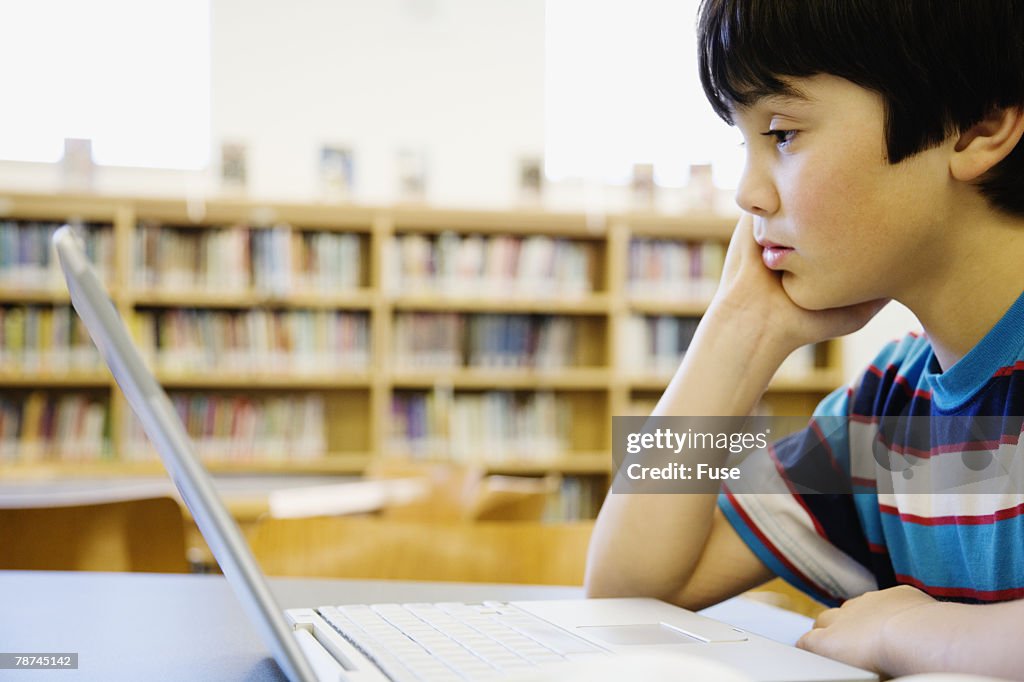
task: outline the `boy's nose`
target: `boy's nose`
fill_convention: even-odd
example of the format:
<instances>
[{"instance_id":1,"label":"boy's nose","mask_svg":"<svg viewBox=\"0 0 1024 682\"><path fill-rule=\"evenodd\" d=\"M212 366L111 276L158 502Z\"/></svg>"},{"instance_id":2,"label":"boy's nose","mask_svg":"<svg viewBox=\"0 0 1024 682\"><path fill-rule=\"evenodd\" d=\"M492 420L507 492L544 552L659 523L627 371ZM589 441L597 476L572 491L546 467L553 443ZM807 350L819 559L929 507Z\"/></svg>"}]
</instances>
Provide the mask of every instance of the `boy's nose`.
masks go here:
<instances>
[{"instance_id":1,"label":"boy's nose","mask_svg":"<svg viewBox=\"0 0 1024 682\"><path fill-rule=\"evenodd\" d=\"M735 194L735 200L739 207L749 213L756 215L769 215L775 213L779 207L779 200L777 192L769 176L748 162L745 167Z\"/></svg>"}]
</instances>

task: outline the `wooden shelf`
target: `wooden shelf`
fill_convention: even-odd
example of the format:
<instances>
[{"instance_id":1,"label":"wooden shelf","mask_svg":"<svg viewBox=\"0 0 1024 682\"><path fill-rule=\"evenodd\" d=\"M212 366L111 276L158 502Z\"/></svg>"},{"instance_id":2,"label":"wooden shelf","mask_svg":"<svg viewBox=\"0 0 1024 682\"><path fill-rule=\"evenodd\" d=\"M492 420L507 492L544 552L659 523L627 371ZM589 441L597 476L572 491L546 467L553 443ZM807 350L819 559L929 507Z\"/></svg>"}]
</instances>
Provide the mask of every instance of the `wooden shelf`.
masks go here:
<instances>
[{"instance_id":1,"label":"wooden shelf","mask_svg":"<svg viewBox=\"0 0 1024 682\"><path fill-rule=\"evenodd\" d=\"M253 227L268 227L283 223L292 224L301 229L306 228L327 231L339 230L361 232L369 232L372 228L374 218L378 211L371 207L348 204L303 204L283 202L266 202L239 198L213 197L191 201L157 198L134 198L128 197L114 200L131 204L139 215L151 220L173 223L177 226L221 224L243 224Z\"/></svg>"},{"instance_id":2,"label":"wooden shelf","mask_svg":"<svg viewBox=\"0 0 1024 682\"><path fill-rule=\"evenodd\" d=\"M436 386L449 386L456 389L478 389L501 388L536 389L540 388L563 389L606 389L610 380L610 372L603 368L574 368L543 370L529 368L487 369L468 368L452 370L396 370L391 374L390 383L397 388L432 388Z\"/></svg>"},{"instance_id":3,"label":"wooden shelf","mask_svg":"<svg viewBox=\"0 0 1024 682\"><path fill-rule=\"evenodd\" d=\"M67 289L16 289L5 287L0 287L0 304L66 304L70 302L70 297Z\"/></svg>"},{"instance_id":4,"label":"wooden shelf","mask_svg":"<svg viewBox=\"0 0 1024 682\"><path fill-rule=\"evenodd\" d=\"M608 474L611 469L611 457L609 453L579 453L559 457L552 460L508 462L490 462L485 464L487 472L497 474L522 475L540 475L550 472L560 473L565 475L580 474Z\"/></svg>"},{"instance_id":5,"label":"wooden shelf","mask_svg":"<svg viewBox=\"0 0 1024 682\"><path fill-rule=\"evenodd\" d=\"M662 215L650 213L632 213L616 217L616 220L628 226L631 236L642 238L679 239L694 241L707 240L728 241L737 223L739 215L704 214L684 215Z\"/></svg>"},{"instance_id":6,"label":"wooden shelf","mask_svg":"<svg viewBox=\"0 0 1024 682\"><path fill-rule=\"evenodd\" d=\"M7 464L0 473L0 481L40 481L72 478L95 479L118 477L149 477L166 475L166 470L158 460L140 461L64 462L42 462ZM374 457L371 453L355 454L336 454L310 460L301 460L236 462L204 461L204 467L212 473L219 475L361 475ZM552 472L567 474L607 474L611 466L610 454L600 453L574 453L550 459L533 461L485 462L481 464L488 473L504 474L537 475Z\"/></svg>"},{"instance_id":7,"label":"wooden shelf","mask_svg":"<svg viewBox=\"0 0 1024 682\"><path fill-rule=\"evenodd\" d=\"M391 212L394 232L403 233L419 232L434 233L451 230L467 233L487 234L552 235L569 238L602 239L606 236L606 221L595 221L582 214L549 212L533 210L496 211L437 209L418 207L396 207Z\"/></svg>"},{"instance_id":8,"label":"wooden shelf","mask_svg":"<svg viewBox=\"0 0 1024 682\"><path fill-rule=\"evenodd\" d=\"M363 372L279 373L260 373L232 374L215 372L205 373L180 373L158 372L157 379L165 388L172 389L207 388L247 389L286 389L290 390L309 389L325 390L352 387L366 388L371 384L371 378L369 372Z\"/></svg>"},{"instance_id":9,"label":"wooden shelf","mask_svg":"<svg viewBox=\"0 0 1024 682\"><path fill-rule=\"evenodd\" d=\"M239 308L270 307L294 309L305 308L332 309L369 309L375 304L375 297L372 291L362 290L331 295L318 293L302 292L285 295L279 295L250 291L237 292L179 291L143 290L131 296L130 302L137 306L167 307L216 308Z\"/></svg>"},{"instance_id":10,"label":"wooden shelf","mask_svg":"<svg viewBox=\"0 0 1024 682\"><path fill-rule=\"evenodd\" d=\"M153 459L139 461L129 460L123 461L73 462L43 462L7 464L0 475L0 480L40 480L74 478L92 479L118 477L149 477L166 475L166 470L160 461ZM361 474L372 456L368 453L349 454L345 453L309 460L245 461L239 462L203 461L205 468L213 474L310 474Z\"/></svg>"},{"instance_id":11,"label":"wooden shelf","mask_svg":"<svg viewBox=\"0 0 1024 682\"><path fill-rule=\"evenodd\" d=\"M829 369L819 369L805 376L781 376L774 378L769 386L769 391L784 393L828 393L843 383L842 375L839 370ZM632 390L647 391L664 391L673 376L673 372L665 373L641 374L626 374L618 380Z\"/></svg>"},{"instance_id":12,"label":"wooden shelf","mask_svg":"<svg viewBox=\"0 0 1024 682\"><path fill-rule=\"evenodd\" d=\"M770 391L784 393L817 392L826 393L830 392L842 384L844 380L841 370L836 369L820 369L806 376L776 376L770 385Z\"/></svg>"},{"instance_id":13,"label":"wooden shelf","mask_svg":"<svg viewBox=\"0 0 1024 682\"><path fill-rule=\"evenodd\" d=\"M710 299L684 301L674 301L667 298L657 297L628 297L627 306L630 311L634 313L649 315L670 315L684 317L700 317L705 313L710 303Z\"/></svg>"},{"instance_id":14,"label":"wooden shelf","mask_svg":"<svg viewBox=\"0 0 1024 682\"><path fill-rule=\"evenodd\" d=\"M107 369L93 371L51 372L24 372L0 371L0 387L13 388L82 388L109 387L112 383L113 379Z\"/></svg>"},{"instance_id":15,"label":"wooden shelf","mask_svg":"<svg viewBox=\"0 0 1024 682\"><path fill-rule=\"evenodd\" d=\"M542 475L546 473L576 474L581 475L589 474L594 475L610 473L611 459L610 453L574 452L546 458L524 458L516 460L505 460L499 459L476 462L472 461L463 463L472 466L481 466L487 473L513 475ZM415 457L405 453L388 452L387 457L410 462L448 462L443 453L418 453Z\"/></svg>"},{"instance_id":16,"label":"wooden shelf","mask_svg":"<svg viewBox=\"0 0 1024 682\"><path fill-rule=\"evenodd\" d=\"M603 294L593 294L570 298L493 298L437 295L407 295L391 297L388 301L395 310L426 311L452 311L465 312L563 314L581 315L606 313L608 308L608 297Z\"/></svg>"}]
</instances>

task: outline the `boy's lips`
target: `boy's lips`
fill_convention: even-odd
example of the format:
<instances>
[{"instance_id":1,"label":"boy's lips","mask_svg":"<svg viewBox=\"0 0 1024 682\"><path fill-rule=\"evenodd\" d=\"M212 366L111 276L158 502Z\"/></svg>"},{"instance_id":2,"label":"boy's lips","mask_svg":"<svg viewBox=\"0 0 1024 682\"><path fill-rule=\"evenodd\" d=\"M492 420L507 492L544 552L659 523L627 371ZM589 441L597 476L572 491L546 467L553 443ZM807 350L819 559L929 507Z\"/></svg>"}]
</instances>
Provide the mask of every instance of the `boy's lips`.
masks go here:
<instances>
[{"instance_id":1,"label":"boy's lips","mask_svg":"<svg viewBox=\"0 0 1024 682\"><path fill-rule=\"evenodd\" d=\"M769 240L765 238L756 238L755 241L763 248L774 248L789 249L793 248L782 244Z\"/></svg>"},{"instance_id":2,"label":"boy's lips","mask_svg":"<svg viewBox=\"0 0 1024 682\"><path fill-rule=\"evenodd\" d=\"M784 259L795 249L766 239L761 238L756 240L758 244L762 247L762 259L765 265L770 269L781 269Z\"/></svg>"}]
</instances>

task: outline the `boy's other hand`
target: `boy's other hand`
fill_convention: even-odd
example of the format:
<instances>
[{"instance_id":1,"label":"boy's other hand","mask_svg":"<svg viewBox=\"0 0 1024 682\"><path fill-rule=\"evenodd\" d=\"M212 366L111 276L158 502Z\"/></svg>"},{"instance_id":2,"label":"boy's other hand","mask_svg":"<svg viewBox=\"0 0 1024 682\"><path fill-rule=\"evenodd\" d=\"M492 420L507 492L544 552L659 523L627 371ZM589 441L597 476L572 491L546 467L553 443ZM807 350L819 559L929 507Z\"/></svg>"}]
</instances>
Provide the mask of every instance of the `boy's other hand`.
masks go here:
<instances>
[{"instance_id":1,"label":"boy's other hand","mask_svg":"<svg viewBox=\"0 0 1024 682\"><path fill-rule=\"evenodd\" d=\"M786 354L800 347L844 335L860 329L887 303L888 299L869 301L846 307L814 311L800 307L791 300L783 288L781 280L782 274L769 269L762 260L762 248L754 239L754 216L745 212L739 220L732 236L725 259L721 281L711 306L731 311L750 321L752 328L767 328L771 332L769 336Z\"/></svg>"},{"instance_id":2,"label":"boy's other hand","mask_svg":"<svg viewBox=\"0 0 1024 682\"><path fill-rule=\"evenodd\" d=\"M841 607L826 610L819 615L812 629L795 644L800 648L862 668L881 673L892 673L886 652L889 645L884 639L891 634L891 621L897 615L921 608L941 608L945 605L916 588L905 585L867 593L843 603Z\"/></svg>"}]
</instances>

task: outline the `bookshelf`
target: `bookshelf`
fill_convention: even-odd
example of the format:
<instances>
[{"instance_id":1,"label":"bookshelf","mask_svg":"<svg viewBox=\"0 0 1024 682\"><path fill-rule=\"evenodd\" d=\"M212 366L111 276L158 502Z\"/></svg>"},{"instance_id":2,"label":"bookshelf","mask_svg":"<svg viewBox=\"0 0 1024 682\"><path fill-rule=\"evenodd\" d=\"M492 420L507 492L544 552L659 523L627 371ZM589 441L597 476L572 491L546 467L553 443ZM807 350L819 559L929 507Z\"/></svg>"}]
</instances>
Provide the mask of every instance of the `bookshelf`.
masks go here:
<instances>
[{"instance_id":1,"label":"bookshelf","mask_svg":"<svg viewBox=\"0 0 1024 682\"><path fill-rule=\"evenodd\" d=\"M494 473L529 475L561 473L567 481L563 514L592 516L608 483L612 416L649 412L666 384L714 290L735 218L711 215L667 216L636 214L593 216L535 210L489 211L258 202L239 199L192 201L151 198L0 193L0 478L154 475L161 470L137 423L74 316L45 239L54 225L69 221L83 225L117 306L215 473L357 475L375 458L394 456L481 464ZM841 383L839 345L831 342L799 351L778 375L765 399L766 408L781 414L808 414L820 398Z\"/></svg>"}]
</instances>

